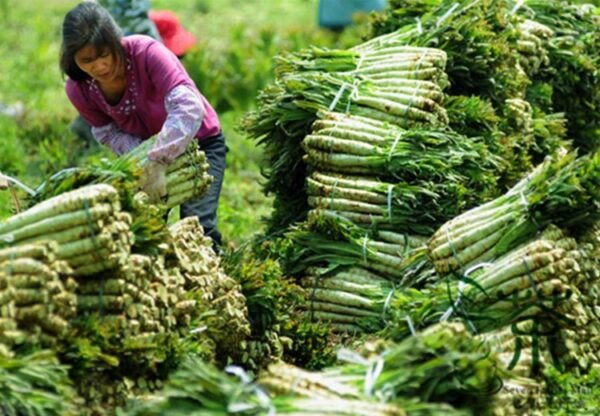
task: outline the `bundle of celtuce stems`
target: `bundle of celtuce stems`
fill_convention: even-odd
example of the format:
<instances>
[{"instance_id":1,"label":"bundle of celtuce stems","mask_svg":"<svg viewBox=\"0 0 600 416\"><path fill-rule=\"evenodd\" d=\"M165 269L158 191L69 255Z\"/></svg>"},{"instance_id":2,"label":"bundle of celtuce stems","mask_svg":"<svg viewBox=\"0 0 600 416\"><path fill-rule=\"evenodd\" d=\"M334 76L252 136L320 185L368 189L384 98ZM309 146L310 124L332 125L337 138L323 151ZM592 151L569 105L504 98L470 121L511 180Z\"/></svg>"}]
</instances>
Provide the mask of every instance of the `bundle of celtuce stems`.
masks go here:
<instances>
[{"instance_id":1,"label":"bundle of celtuce stems","mask_svg":"<svg viewBox=\"0 0 600 416\"><path fill-rule=\"evenodd\" d=\"M397 228L409 227L411 222L419 224L423 234L427 229L429 234L445 221L458 214L461 208L479 200L489 192L490 181L498 167L496 159L490 155L485 144L476 138L469 138L455 133L450 130L424 128L404 130L393 124L380 122L370 118L329 112L319 112L319 119L313 124L311 133L304 138L302 146L306 153L304 159L312 173L307 179L308 205L313 208L334 210L360 224L390 224ZM424 211L423 206L431 207Z\"/></svg>"},{"instance_id":2,"label":"bundle of celtuce stems","mask_svg":"<svg viewBox=\"0 0 600 416\"><path fill-rule=\"evenodd\" d=\"M524 319L540 316L546 316L546 320L557 322L558 317L554 313L559 304L570 301L576 276L581 272L580 262L587 254L578 249L574 239L566 237L557 227L548 227L539 237L510 251L496 260L474 271L453 285L453 303L450 309L469 321L479 333L506 326Z\"/></svg>"},{"instance_id":3,"label":"bundle of celtuce stems","mask_svg":"<svg viewBox=\"0 0 600 416\"><path fill-rule=\"evenodd\" d=\"M441 105L444 95L442 91L446 83L445 65L447 60L443 52L432 48L392 47L373 43L359 50L329 50L314 48L278 57L276 67L277 79L275 85L264 90L259 97L260 104L257 111L248 114L242 124L249 135L266 146L266 153L270 161L266 191L276 193L276 217L281 215L281 220L273 220L273 225L278 227L306 214L306 197L296 191L305 179L306 165L298 160L304 155L299 145L310 130L310 125L316 118L317 113L323 111L352 114L356 120L380 130L385 130L385 123L405 128L420 126L445 126L448 121L445 109ZM394 154L396 165L401 164L402 152L395 154L393 150L395 138L390 134L383 134L379 142L382 146L379 153L371 158L341 151L339 155L327 155L326 142L309 138L305 145L306 163L318 165L321 171L322 164L339 163L330 170L339 172L371 174L385 164L388 153ZM388 175L392 173L383 169L376 173ZM344 129L352 133L353 125ZM365 146L378 147L366 141ZM335 135L328 142L336 141ZM362 165L358 164L356 160L363 160ZM337 124L331 118L330 123Z\"/></svg>"},{"instance_id":4,"label":"bundle of celtuce stems","mask_svg":"<svg viewBox=\"0 0 600 416\"><path fill-rule=\"evenodd\" d=\"M577 248L575 240L568 238L556 227L550 227L537 238L511 251L500 258L470 273L463 279L437 280L434 284L421 291L414 289L393 286L387 279L356 268L329 273L327 268L317 269L308 269L302 284L307 290L306 311L315 319L329 323L335 332L372 332L385 326L385 333L392 338L401 339L410 333L411 325L417 328L426 327L440 320L446 320L454 316L464 320L474 332L487 332L531 318L540 316L549 321L556 322L560 311L556 306L569 300L587 253ZM407 316L410 322L407 326Z\"/></svg>"},{"instance_id":5,"label":"bundle of celtuce stems","mask_svg":"<svg viewBox=\"0 0 600 416\"><path fill-rule=\"evenodd\" d=\"M427 246L429 254L439 275L444 276L451 272L464 273L470 266L497 258L550 223L581 227L598 217L597 207L600 197L598 193L600 177L600 157L596 154L577 157L575 153L567 153L549 158L502 196L454 218L443 225L432 237Z\"/></svg>"},{"instance_id":6,"label":"bundle of celtuce stems","mask_svg":"<svg viewBox=\"0 0 600 416\"><path fill-rule=\"evenodd\" d=\"M435 124L443 124L447 122L445 111L439 104L443 95L441 91L446 82L445 66L447 57L443 51L432 48L423 48L406 46L389 48L384 45L376 45L371 48L365 47L360 50L331 50L312 48L291 54L282 55L276 58L276 74L286 89L325 109L349 112L356 115L362 115L378 120L389 121L401 126L407 126L424 122Z\"/></svg>"},{"instance_id":7,"label":"bundle of celtuce stems","mask_svg":"<svg viewBox=\"0 0 600 416\"><path fill-rule=\"evenodd\" d=\"M493 394L501 388L500 374L495 357L484 344L470 335L466 327L457 323L446 323L433 326L397 344L392 344L378 356L366 358L350 351L340 351L338 358L345 362L326 369L319 373L313 373L285 364L273 364L258 379L259 384L275 394L293 394L324 399L340 397L377 398L380 402L395 404L404 409L410 414L454 414L455 410L446 404L433 405L427 410L426 405L439 401L463 405L482 394Z\"/></svg>"},{"instance_id":8,"label":"bundle of celtuce stems","mask_svg":"<svg viewBox=\"0 0 600 416\"><path fill-rule=\"evenodd\" d=\"M189 145L185 152L169 165L166 172L167 190L167 196L164 204L167 208L171 208L189 200L204 195L208 190L214 179L208 172L208 164L206 158L205 153L199 149L197 141L193 140ZM147 153L154 145L156 141L156 136L154 136L143 142L131 152L121 157L135 160L142 166L148 163Z\"/></svg>"},{"instance_id":9,"label":"bundle of celtuce stems","mask_svg":"<svg viewBox=\"0 0 600 416\"><path fill-rule=\"evenodd\" d=\"M56 243L37 243L0 250L0 285L2 293L0 297L0 327L1 343L12 346L24 343L35 346L54 347L66 337L70 320L75 316L76 310L75 290L77 285L71 276L72 271L65 262L56 260Z\"/></svg>"},{"instance_id":10,"label":"bundle of celtuce stems","mask_svg":"<svg viewBox=\"0 0 600 416\"><path fill-rule=\"evenodd\" d=\"M391 280L403 284L410 275L404 272L401 268L406 256L414 250L420 249L427 238L417 235L405 234L388 230L382 230L374 231L356 226L352 221L344 217L340 213L328 210L312 210L305 227L299 227L289 232L286 237L298 246L290 260L289 272L295 274L303 273L308 267L317 266L327 263L330 269L345 266L359 265Z\"/></svg>"},{"instance_id":11,"label":"bundle of celtuce stems","mask_svg":"<svg viewBox=\"0 0 600 416\"><path fill-rule=\"evenodd\" d=\"M17 215L12 216L0 224L0 240L4 245L13 247L43 241L53 241L57 243L56 257L67 262L76 276L88 276L115 267L126 259L133 243L133 235L130 230L131 216L121 210L118 192L109 185L98 184L88 186L64 193L46 200Z\"/></svg>"},{"instance_id":12,"label":"bundle of celtuce stems","mask_svg":"<svg viewBox=\"0 0 600 416\"><path fill-rule=\"evenodd\" d=\"M306 276L301 279L300 284L307 289L306 314L310 319L326 323L332 331L342 333L346 332L351 333L374 332L383 326L384 313L386 300L393 290L393 284L388 280L359 267L352 267L329 276L321 276L326 270L314 268L308 268Z\"/></svg>"}]
</instances>

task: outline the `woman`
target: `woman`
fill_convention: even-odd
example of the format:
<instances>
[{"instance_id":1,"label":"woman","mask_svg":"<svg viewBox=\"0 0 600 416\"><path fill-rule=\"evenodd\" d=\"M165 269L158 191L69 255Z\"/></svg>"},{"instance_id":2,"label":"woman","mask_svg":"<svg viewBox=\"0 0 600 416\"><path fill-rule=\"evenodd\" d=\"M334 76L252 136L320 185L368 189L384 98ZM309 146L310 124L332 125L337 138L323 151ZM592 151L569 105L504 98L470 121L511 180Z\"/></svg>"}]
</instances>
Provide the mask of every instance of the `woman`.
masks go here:
<instances>
[{"instance_id":1,"label":"woman","mask_svg":"<svg viewBox=\"0 0 600 416\"><path fill-rule=\"evenodd\" d=\"M199 91L176 56L161 43L147 36L137 35L123 37L121 31L105 8L94 2L88 1L81 3L67 13L63 22L60 67L63 73L67 75L66 94L83 118L91 125L93 137L119 155L129 152L147 138L157 135L156 145L148 153L149 163L145 166L142 187L155 202L166 195L165 173L167 166L185 150L191 140L198 140L200 148L205 152L210 165L209 172L215 179L207 195L201 199L189 201L181 206L181 217L198 216L207 236L212 237L216 250L221 243L221 236L218 230L216 213L225 167L226 146L217 114Z\"/></svg>"}]
</instances>

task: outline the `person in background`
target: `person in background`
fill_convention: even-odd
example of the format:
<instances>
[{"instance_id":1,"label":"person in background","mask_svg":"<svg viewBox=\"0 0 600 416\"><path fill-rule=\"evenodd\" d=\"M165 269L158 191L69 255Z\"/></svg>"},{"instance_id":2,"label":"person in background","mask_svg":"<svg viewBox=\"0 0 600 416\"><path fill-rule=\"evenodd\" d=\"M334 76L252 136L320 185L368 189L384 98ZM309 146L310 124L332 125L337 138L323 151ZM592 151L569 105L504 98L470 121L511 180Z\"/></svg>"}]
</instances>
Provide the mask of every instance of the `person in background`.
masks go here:
<instances>
[{"instance_id":1,"label":"person in background","mask_svg":"<svg viewBox=\"0 0 600 416\"><path fill-rule=\"evenodd\" d=\"M144 140L157 135L156 145L148 152L149 163L144 167L143 188L154 202L166 195L166 168L172 161L184 152L191 140L198 140L199 146L206 154L209 165L209 172L215 179L206 197L181 204L181 218L197 215L207 236L211 237L217 252L222 238L217 228L217 209L224 173L227 148L217 114L192 81L179 59L162 43L148 36L142 35L123 36L121 30L107 10L96 2L84 1L69 11L65 16L62 26L62 42L60 56L60 69L67 77L65 88L67 96L83 118L92 126L91 131L95 139L118 155L129 152Z\"/></svg>"},{"instance_id":2,"label":"person in background","mask_svg":"<svg viewBox=\"0 0 600 416\"><path fill-rule=\"evenodd\" d=\"M162 40L156 26L149 16L150 4L150 0L97 0L109 12L123 32L125 36L136 34L141 34L149 36L157 40Z\"/></svg>"},{"instance_id":3,"label":"person in background","mask_svg":"<svg viewBox=\"0 0 600 416\"><path fill-rule=\"evenodd\" d=\"M197 41L194 35L184 29L180 23L178 17L172 11L166 10L149 10L149 17L156 27L161 38L165 46L175 54L178 58L182 59L188 50L190 50L197 42Z\"/></svg>"},{"instance_id":4,"label":"person in background","mask_svg":"<svg viewBox=\"0 0 600 416\"><path fill-rule=\"evenodd\" d=\"M383 9L386 4L386 0L319 0L318 17L319 26L325 28L335 31L340 31L353 22L353 15L358 12L369 12Z\"/></svg>"}]
</instances>

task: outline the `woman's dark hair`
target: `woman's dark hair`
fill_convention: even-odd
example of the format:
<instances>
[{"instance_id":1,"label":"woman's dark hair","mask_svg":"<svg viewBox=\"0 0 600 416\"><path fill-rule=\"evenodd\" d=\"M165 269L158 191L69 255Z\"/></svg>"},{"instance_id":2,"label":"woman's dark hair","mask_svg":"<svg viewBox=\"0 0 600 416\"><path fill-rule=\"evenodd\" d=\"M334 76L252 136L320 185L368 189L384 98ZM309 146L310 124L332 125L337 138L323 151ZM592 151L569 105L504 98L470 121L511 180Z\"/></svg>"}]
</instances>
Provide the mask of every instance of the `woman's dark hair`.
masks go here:
<instances>
[{"instance_id":1,"label":"woman's dark hair","mask_svg":"<svg viewBox=\"0 0 600 416\"><path fill-rule=\"evenodd\" d=\"M84 1L69 11L65 16L62 28L62 41L59 64L62 72L75 81L79 81L89 78L87 74L81 70L75 62L74 56L77 51L88 44L92 45L98 52L109 50L115 57L118 64L124 62L125 58L121 40L123 35L121 30L107 10L100 5L92 1Z\"/></svg>"}]
</instances>

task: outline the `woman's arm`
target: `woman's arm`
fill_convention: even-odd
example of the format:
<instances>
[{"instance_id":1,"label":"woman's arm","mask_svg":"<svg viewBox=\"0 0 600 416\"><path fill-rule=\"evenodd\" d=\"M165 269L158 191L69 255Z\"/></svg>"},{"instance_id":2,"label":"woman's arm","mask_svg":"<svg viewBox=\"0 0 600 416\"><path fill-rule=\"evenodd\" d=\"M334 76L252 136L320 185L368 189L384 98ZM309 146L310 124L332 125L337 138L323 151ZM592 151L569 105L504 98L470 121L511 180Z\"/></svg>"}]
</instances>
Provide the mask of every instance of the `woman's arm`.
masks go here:
<instances>
[{"instance_id":1,"label":"woman's arm","mask_svg":"<svg viewBox=\"0 0 600 416\"><path fill-rule=\"evenodd\" d=\"M149 159L157 162L166 164L170 163L185 151L187 147L201 126L205 113L205 108L198 94L188 86L184 85L178 85L172 89L167 93L164 101L167 117L160 132L158 133L156 143L153 148L148 154Z\"/></svg>"},{"instance_id":2,"label":"woman's arm","mask_svg":"<svg viewBox=\"0 0 600 416\"><path fill-rule=\"evenodd\" d=\"M119 156L129 152L139 145L143 141L139 138L124 132L118 128L113 122L100 127L92 127L91 132L98 142L110 148L113 152Z\"/></svg>"}]
</instances>

